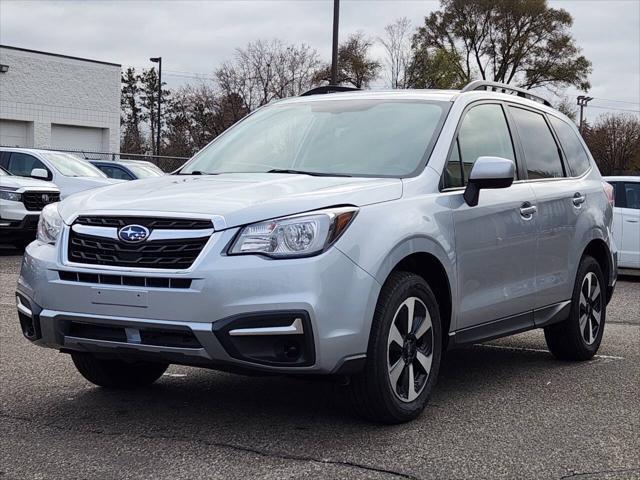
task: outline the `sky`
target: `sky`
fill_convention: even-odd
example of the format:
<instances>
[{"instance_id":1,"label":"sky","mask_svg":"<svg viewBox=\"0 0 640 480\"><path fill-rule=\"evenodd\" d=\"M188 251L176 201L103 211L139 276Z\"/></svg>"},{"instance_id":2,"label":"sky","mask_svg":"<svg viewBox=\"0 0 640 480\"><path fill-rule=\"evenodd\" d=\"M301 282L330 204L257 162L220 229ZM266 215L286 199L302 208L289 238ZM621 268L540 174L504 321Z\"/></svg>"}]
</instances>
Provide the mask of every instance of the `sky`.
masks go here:
<instances>
[{"instance_id":1,"label":"sky","mask_svg":"<svg viewBox=\"0 0 640 480\"><path fill-rule=\"evenodd\" d=\"M209 77L218 65L232 56L235 48L244 46L251 40L278 38L287 43L305 43L317 49L323 59L330 60L333 6L332 0L175 1L167 0L92 1L40 1L0 0L0 44L89 58L142 68L150 68L149 57L163 56L163 77L171 88L187 82L197 82L201 76ZM569 11L574 19L572 32L584 55L593 62L590 96L595 97L585 112L590 121L602 112L615 111L640 114L640 0L549 0L551 6ZM374 39L383 34L384 26L401 17L408 17L416 27L422 23L425 15L439 7L438 1L372 0L341 0L340 38L359 30ZM570 89L565 93L572 102L581 92ZM373 50L373 54L382 58L382 47L378 43Z\"/></svg>"}]
</instances>

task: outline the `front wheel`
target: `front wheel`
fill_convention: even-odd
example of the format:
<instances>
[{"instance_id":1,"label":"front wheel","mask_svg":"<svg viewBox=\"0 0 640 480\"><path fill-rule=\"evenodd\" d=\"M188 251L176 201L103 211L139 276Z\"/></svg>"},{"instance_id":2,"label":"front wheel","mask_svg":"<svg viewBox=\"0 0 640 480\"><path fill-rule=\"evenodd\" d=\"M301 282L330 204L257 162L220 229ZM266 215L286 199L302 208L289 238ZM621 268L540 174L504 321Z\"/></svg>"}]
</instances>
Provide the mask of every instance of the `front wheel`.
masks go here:
<instances>
[{"instance_id":1,"label":"front wheel","mask_svg":"<svg viewBox=\"0 0 640 480\"><path fill-rule=\"evenodd\" d=\"M139 362L127 362L120 360L104 359L98 358L89 353L81 352L73 352L71 355L74 365L82 376L90 382L96 385L108 388L128 389L150 385L160 378L169 366L165 363Z\"/></svg>"},{"instance_id":2,"label":"front wheel","mask_svg":"<svg viewBox=\"0 0 640 480\"><path fill-rule=\"evenodd\" d=\"M603 273L597 261L588 255L581 259L577 274L572 297L570 314L568 319L560 323L544 328L545 338L549 349L553 355L562 360L590 360L596 353L600 345L604 330L606 315L606 303L605 294L606 290Z\"/></svg>"},{"instance_id":3,"label":"front wheel","mask_svg":"<svg viewBox=\"0 0 640 480\"><path fill-rule=\"evenodd\" d=\"M416 418L423 410L436 383L441 359L442 337L438 304L432 291L423 278L409 272L393 272L383 286L374 316L364 373L353 378L350 388L353 404L360 415L370 420L392 424L405 422Z\"/></svg>"}]
</instances>

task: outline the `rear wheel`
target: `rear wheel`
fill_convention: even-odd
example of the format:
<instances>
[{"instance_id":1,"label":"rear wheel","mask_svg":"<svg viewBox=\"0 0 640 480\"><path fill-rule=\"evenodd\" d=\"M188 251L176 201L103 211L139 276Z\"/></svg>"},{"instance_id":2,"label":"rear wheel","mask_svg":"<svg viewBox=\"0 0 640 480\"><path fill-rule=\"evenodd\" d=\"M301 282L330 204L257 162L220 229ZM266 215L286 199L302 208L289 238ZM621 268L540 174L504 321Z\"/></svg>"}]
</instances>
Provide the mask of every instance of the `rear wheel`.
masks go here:
<instances>
[{"instance_id":1,"label":"rear wheel","mask_svg":"<svg viewBox=\"0 0 640 480\"><path fill-rule=\"evenodd\" d=\"M365 371L352 379L351 390L352 400L357 412L368 419L385 423L402 423L416 418L424 409L436 382L440 364L442 343L438 304L428 284L419 276L406 272L394 272L384 285L374 315Z\"/></svg>"},{"instance_id":2,"label":"rear wheel","mask_svg":"<svg viewBox=\"0 0 640 480\"><path fill-rule=\"evenodd\" d=\"M546 342L550 350L557 358L565 360L588 360L595 355L600 345L604 330L606 316L605 283L601 268L596 260L589 256L584 256L579 266L574 287L570 314L568 319L560 323L544 328Z\"/></svg>"},{"instance_id":3,"label":"rear wheel","mask_svg":"<svg viewBox=\"0 0 640 480\"><path fill-rule=\"evenodd\" d=\"M96 385L109 388L119 388L123 389L141 387L150 385L160 378L169 366L165 363L139 362L126 362L121 360L101 359L89 353L81 352L73 352L71 355L74 365L84 378Z\"/></svg>"}]
</instances>

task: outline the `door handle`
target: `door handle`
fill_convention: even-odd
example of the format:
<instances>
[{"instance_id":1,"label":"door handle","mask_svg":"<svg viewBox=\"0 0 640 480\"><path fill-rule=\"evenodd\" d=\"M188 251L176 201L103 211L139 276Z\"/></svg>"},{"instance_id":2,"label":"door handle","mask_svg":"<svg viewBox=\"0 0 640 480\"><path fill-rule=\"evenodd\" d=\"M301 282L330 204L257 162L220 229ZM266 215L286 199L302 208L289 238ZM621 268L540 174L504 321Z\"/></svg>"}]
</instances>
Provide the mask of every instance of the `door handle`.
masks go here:
<instances>
[{"instance_id":1,"label":"door handle","mask_svg":"<svg viewBox=\"0 0 640 480\"><path fill-rule=\"evenodd\" d=\"M625 222L632 223L638 223L638 220L632 219L625 219Z\"/></svg>"},{"instance_id":2,"label":"door handle","mask_svg":"<svg viewBox=\"0 0 640 480\"><path fill-rule=\"evenodd\" d=\"M578 192L576 192L573 197L572 200L574 206L579 207L580 207L581 204L585 202L586 198L585 196Z\"/></svg>"},{"instance_id":3,"label":"door handle","mask_svg":"<svg viewBox=\"0 0 640 480\"><path fill-rule=\"evenodd\" d=\"M520 210L520 215L524 218L528 220L532 218L533 214L537 212L537 207L529 202L526 202L521 205Z\"/></svg>"}]
</instances>

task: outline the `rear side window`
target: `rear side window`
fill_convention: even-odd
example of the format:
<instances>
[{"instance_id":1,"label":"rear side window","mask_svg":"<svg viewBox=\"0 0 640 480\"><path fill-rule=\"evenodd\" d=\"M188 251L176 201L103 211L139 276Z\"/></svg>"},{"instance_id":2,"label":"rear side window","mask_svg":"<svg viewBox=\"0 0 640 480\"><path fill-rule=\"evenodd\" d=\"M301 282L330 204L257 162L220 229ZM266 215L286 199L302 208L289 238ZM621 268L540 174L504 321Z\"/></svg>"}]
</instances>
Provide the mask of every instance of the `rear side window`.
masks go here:
<instances>
[{"instance_id":1,"label":"rear side window","mask_svg":"<svg viewBox=\"0 0 640 480\"><path fill-rule=\"evenodd\" d=\"M640 210L640 183L628 183L624 183L624 196L626 203L625 208Z\"/></svg>"},{"instance_id":2,"label":"rear side window","mask_svg":"<svg viewBox=\"0 0 640 480\"><path fill-rule=\"evenodd\" d=\"M40 160L33 156L28 154L13 152L9 159L7 170L13 174L19 176L29 177L33 169L39 168L48 171L45 165Z\"/></svg>"},{"instance_id":3,"label":"rear side window","mask_svg":"<svg viewBox=\"0 0 640 480\"><path fill-rule=\"evenodd\" d=\"M496 104L483 104L471 108L466 114L462 121L457 138L452 150L445 169L443 181L444 188L458 187L466 185L473 165L479 156L495 156L515 160L515 155L512 141L507 122L501 106Z\"/></svg>"},{"instance_id":4,"label":"rear side window","mask_svg":"<svg viewBox=\"0 0 640 480\"><path fill-rule=\"evenodd\" d=\"M590 166L590 160L573 128L564 121L552 116L548 116L552 125L559 139L566 157L567 162L573 176L580 176L586 172Z\"/></svg>"},{"instance_id":5,"label":"rear side window","mask_svg":"<svg viewBox=\"0 0 640 480\"><path fill-rule=\"evenodd\" d=\"M564 177L564 172L558 147L543 115L535 112L515 107L510 107L524 152L529 179L538 179Z\"/></svg>"},{"instance_id":6,"label":"rear side window","mask_svg":"<svg viewBox=\"0 0 640 480\"><path fill-rule=\"evenodd\" d=\"M125 180L132 180L133 178L129 173L122 169L118 167L110 166L108 165L99 164L95 165L98 168L110 178Z\"/></svg>"}]
</instances>

